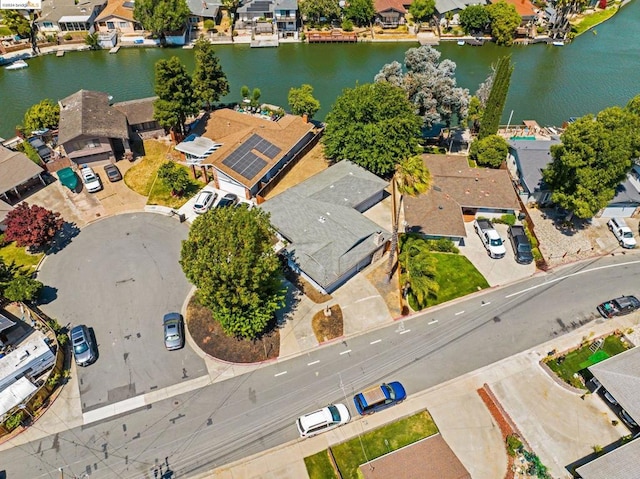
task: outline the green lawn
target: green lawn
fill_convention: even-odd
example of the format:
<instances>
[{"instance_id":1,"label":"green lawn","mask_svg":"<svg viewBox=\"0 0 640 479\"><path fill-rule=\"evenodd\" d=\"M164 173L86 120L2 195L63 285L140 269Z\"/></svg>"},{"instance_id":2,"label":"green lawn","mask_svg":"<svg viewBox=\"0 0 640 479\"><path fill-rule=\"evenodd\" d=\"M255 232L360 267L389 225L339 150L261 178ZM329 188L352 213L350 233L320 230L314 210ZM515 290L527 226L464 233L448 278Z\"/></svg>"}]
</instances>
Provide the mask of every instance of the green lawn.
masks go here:
<instances>
[{"instance_id":1,"label":"green lawn","mask_svg":"<svg viewBox=\"0 0 640 479\"><path fill-rule=\"evenodd\" d=\"M147 204L152 205L161 205L176 209L181 207L183 205L203 187L205 186L205 183L201 181L192 179L189 186L183 194L180 197L172 196L171 191L162 181L157 180L154 183L149 194ZM180 167L186 169L190 174L190 170L185 166L180 165Z\"/></svg>"},{"instance_id":2,"label":"green lawn","mask_svg":"<svg viewBox=\"0 0 640 479\"><path fill-rule=\"evenodd\" d=\"M4 244L4 236L0 234L0 256L5 264L9 265L14 262L18 267L23 267L30 271L34 270L41 259L44 255L43 253L33 254L28 253L25 248L18 247L14 242L10 243Z\"/></svg>"},{"instance_id":3,"label":"green lawn","mask_svg":"<svg viewBox=\"0 0 640 479\"><path fill-rule=\"evenodd\" d=\"M604 10L597 11L584 17L580 22L572 26L572 30L575 30L576 35L580 35L593 27L603 22L613 16L618 11L618 7L616 5L615 7Z\"/></svg>"},{"instance_id":4,"label":"green lawn","mask_svg":"<svg viewBox=\"0 0 640 479\"><path fill-rule=\"evenodd\" d=\"M487 281L466 257L458 254L432 252L431 254L437 259L437 267L436 280L440 287L436 298L427 300L430 307L456 298L465 296L482 289L489 287Z\"/></svg>"},{"instance_id":5,"label":"green lawn","mask_svg":"<svg viewBox=\"0 0 640 479\"><path fill-rule=\"evenodd\" d=\"M334 456L344 479L357 479L359 465L437 433L438 430L427 410L390 424L338 445L332 448ZM328 479L336 477L330 464L325 450L315 455L304 459L310 479ZM366 458L362 450L366 451Z\"/></svg>"},{"instance_id":6,"label":"green lawn","mask_svg":"<svg viewBox=\"0 0 640 479\"><path fill-rule=\"evenodd\" d=\"M605 359L625 351L627 347L617 335L611 335L606 338L602 347L594 354L589 348L590 344L569 353L566 356L547 361L549 368L557 374L562 379L575 387L585 388L580 378L574 377L574 374L579 372L587 366L593 364L599 360Z\"/></svg>"}]
</instances>

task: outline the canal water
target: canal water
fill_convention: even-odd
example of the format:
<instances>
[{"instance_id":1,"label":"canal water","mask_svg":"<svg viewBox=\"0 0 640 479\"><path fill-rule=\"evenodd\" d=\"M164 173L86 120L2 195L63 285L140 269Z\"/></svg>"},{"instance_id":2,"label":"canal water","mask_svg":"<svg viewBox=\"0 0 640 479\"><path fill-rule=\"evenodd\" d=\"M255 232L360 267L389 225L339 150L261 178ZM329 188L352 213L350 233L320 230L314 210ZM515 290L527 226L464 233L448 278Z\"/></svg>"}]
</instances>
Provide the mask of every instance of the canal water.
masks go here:
<instances>
[{"instance_id":1,"label":"canal water","mask_svg":"<svg viewBox=\"0 0 640 479\"><path fill-rule=\"evenodd\" d=\"M490 66L501 56L511 54L515 68L503 118L505 124L513 110L512 123L534 118L542 125L559 125L569 117L592 113L613 105L623 105L631 98L640 93L640 48L637 37L640 30L640 1L635 0L611 20L597 27L594 33L586 33L567 46L536 45L507 48L488 44L481 47L459 46L454 42L444 42L436 48L443 53L441 59L448 58L456 62L458 84L474 92L490 71ZM288 89L307 83L314 87L314 95L321 101L321 109L317 116L322 120L343 88L370 82L384 64L395 60L402 61L406 50L417 45L410 43L361 43L357 44L284 44L277 48L251 48L247 45L222 45L215 47L223 68L229 79L231 92L223 101L238 101L242 85L262 90L261 101L286 106ZM28 69L9 71L0 68L0 136L7 138L14 135L15 125L20 124L27 108L45 97L56 101L80 89L102 90L113 96L113 101L123 101L153 95L154 63L159 59L177 55L191 72L193 68L193 50L155 49L122 49L112 56L105 51L68 53L63 57L48 55L30 60Z\"/></svg>"}]
</instances>

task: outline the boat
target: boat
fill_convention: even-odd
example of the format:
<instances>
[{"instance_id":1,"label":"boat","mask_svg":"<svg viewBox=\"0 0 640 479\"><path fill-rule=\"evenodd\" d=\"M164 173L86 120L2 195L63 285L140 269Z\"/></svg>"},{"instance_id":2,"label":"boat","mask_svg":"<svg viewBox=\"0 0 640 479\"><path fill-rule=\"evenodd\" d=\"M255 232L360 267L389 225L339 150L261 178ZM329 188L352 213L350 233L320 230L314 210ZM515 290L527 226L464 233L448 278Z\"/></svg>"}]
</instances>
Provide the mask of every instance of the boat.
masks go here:
<instances>
[{"instance_id":1,"label":"boat","mask_svg":"<svg viewBox=\"0 0 640 479\"><path fill-rule=\"evenodd\" d=\"M554 45L552 46L565 46L564 41L555 41L551 43Z\"/></svg>"},{"instance_id":2,"label":"boat","mask_svg":"<svg viewBox=\"0 0 640 479\"><path fill-rule=\"evenodd\" d=\"M457 44L461 46L464 45L465 45L466 41L465 43L465 40L459 40L458 39Z\"/></svg>"},{"instance_id":3,"label":"boat","mask_svg":"<svg viewBox=\"0 0 640 479\"><path fill-rule=\"evenodd\" d=\"M23 60L18 60L5 67L6 70L16 70L26 68L28 67L28 64Z\"/></svg>"}]
</instances>

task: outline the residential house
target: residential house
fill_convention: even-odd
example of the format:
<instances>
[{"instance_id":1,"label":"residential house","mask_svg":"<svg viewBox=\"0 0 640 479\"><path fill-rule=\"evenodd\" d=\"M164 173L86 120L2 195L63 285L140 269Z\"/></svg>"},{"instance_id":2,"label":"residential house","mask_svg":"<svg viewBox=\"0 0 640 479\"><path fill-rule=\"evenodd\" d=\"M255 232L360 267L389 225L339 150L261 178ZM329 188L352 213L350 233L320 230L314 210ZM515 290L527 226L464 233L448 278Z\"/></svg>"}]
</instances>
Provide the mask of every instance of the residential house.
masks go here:
<instances>
[{"instance_id":1,"label":"residential house","mask_svg":"<svg viewBox=\"0 0 640 479\"><path fill-rule=\"evenodd\" d=\"M407 23L405 18L412 0L374 0L375 18L375 23L385 28L394 28Z\"/></svg>"},{"instance_id":2,"label":"residential house","mask_svg":"<svg viewBox=\"0 0 640 479\"><path fill-rule=\"evenodd\" d=\"M459 13L469 5L486 4L485 0L436 0L435 5L435 10L436 14L440 20L441 25L448 23L451 25L459 25ZM446 17L449 12L452 16L450 20L446 20Z\"/></svg>"},{"instance_id":3,"label":"residential house","mask_svg":"<svg viewBox=\"0 0 640 479\"><path fill-rule=\"evenodd\" d=\"M44 171L43 168L36 164L23 153L11 150L0 145L0 197L9 203L19 200L24 192L37 185L46 185L42 175ZM0 223L8 211L5 205L0 205Z\"/></svg>"},{"instance_id":4,"label":"residential house","mask_svg":"<svg viewBox=\"0 0 640 479\"><path fill-rule=\"evenodd\" d=\"M463 244L466 236L465 217L470 221L477 216L496 217L506 214L515 214L520 208L508 171L499 169L471 168L468 164L468 159L464 156L434 155L423 155L424 163L432 178L432 189L426 193L415 197L404 196L405 231L419 233L431 238L448 238L459 244Z\"/></svg>"},{"instance_id":5,"label":"residential house","mask_svg":"<svg viewBox=\"0 0 640 479\"><path fill-rule=\"evenodd\" d=\"M536 203L543 206L550 204L552 192L543 180L542 172L553 160L550 150L552 145L561 144L558 138L549 140L509 140L509 152L508 165L515 182L518 193L522 201L526 204ZM604 217L631 217L640 205L640 166L634 165L628 175L626 180L617 187L615 196L611 202L599 214Z\"/></svg>"},{"instance_id":6,"label":"residential house","mask_svg":"<svg viewBox=\"0 0 640 479\"><path fill-rule=\"evenodd\" d=\"M202 136L191 135L175 148L184 154L188 164L201 167L207 176L212 175L216 187L247 199L255 198L263 187L275 178L279 172L295 159L302 149L315 139L319 133L312 124L298 116L286 115L277 121L229 109L222 109L212 112L206 123L204 132Z\"/></svg>"},{"instance_id":7,"label":"residential house","mask_svg":"<svg viewBox=\"0 0 640 479\"><path fill-rule=\"evenodd\" d=\"M134 18L133 12L135 3L131 0L109 0L107 5L95 20L98 32L103 33L116 32L120 34L139 32L144 28Z\"/></svg>"},{"instance_id":8,"label":"residential house","mask_svg":"<svg viewBox=\"0 0 640 479\"><path fill-rule=\"evenodd\" d=\"M513 5L521 18L521 22L520 26L517 30L516 34L522 36L536 37L536 31L535 26L537 19L537 12L530 0L489 0L492 4L497 3L500 1L504 1L509 4Z\"/></svg>"},{"instance_id":9,"label":"residential house","mask_svg":"<svg viewBox=\"0 0 640 479\"><path fill-rule=\"evenodd\" d=\"M40 14L36 20L39 31L45 34L56 34L60 32L64 32L85 31L93 34L95 30L95 22L97 17L107 4L107 0L86 0L79 2L72 0L42 0L42 5Z\"/></svg>"},{"instance_id":10,"label":"residential house","mask_svg":"<svg viewBox=\"0 0 640 479\"><path fill-rule=\"evenodd\" d=\"M0 232L2 232L6 230L6 224L5 222L8 214L13 208L13 207L4 201L0 199Z\"/></svg>"},{"instance_id":11,"label":"residential house","mask_svg":"<svg viewBox=\"0 0 640 479\"><path fill-rule=\"evenodd\" d=\"M0 358L0 392L3 391L20 379L25 376L32 378L36 378L42 373L52 367L55 361L55 355L49 346L47 337L38 330L33 330L26 339L20 342L17 347Z\"/></svg>"},{"instance_id":12,"label":"residential house","mask_svg":"<svg viewBox=\"0 0 640 479\"><path fill-rule=\"evenodd\" d=\"M164 134L164 128L159 125L158 121L154 119L154 102L158 97L149 97L147 98L139 99L115 103L112 106L123 113L127 119L129 130L129 137L132 141L160 136Z\"/></svg>"},{"instance_id":13,"label":"residential house","mask_svg":"<svg viewBox=\"0 0 640 479\"><path fill-rule=\"evenodd\" d=\"M583 479L637 479L640 475L640 462L637 457L640 457L640 440L635 439L630 442L624 444L617 448L598 457L584 465L580 466L575 469L576 477Z\"/></svg>"},{"instance_id":14,"label":"residential house","mask_svg":"<svg viewBox=\"0 0 640 479\"><path fill-rule=\"evenodd\" d=\"M85 90L81 90L59 101L60 117L58 142L64 149L66 156L77 164L81 164L101 161L106 162L130 153L129 135L127 119L124 113L110 105L110 97L105 93Z\"/></svg>"},{"instance_id":15,"label":"residential house","mask_svg":"<svg viewBox=\"0 0 640 479\"><path fill-rule=\"evenodd\" d=\"M287 244L283 251L290 266L321 291L330 293L381 255L391 234L361 214L382 199L387 183L368 171L348 161L344 160L279 194L259 206L270 215L272 224Z\"/></svg>"},{"instance_id":16,"label":"residential house","mask_svg":"<svg viewBox=\"0 0 640 479\"><path fill-rule=\"evenodd\" d=\"M276 23L276 27L279 33L288 32L292 33L298 30L300 26L297 0L249 0L237 9L237 14L238 22L245 27L256 24L260 20L272 21Z\"/></svg>"},{"instance_id":17,"label":"residential house","mask_svg":"<svg viewBox=\"0 0 640 479\"><path fill-rule=\"evenodd\" d=\"M187 4L190 11L190 15L188 21L190 29L193 30L202 29L204 20L212 20L217 22L220 17L220 8L222 4L221 0L187 0Z\"/></svg>"}]
</instances>

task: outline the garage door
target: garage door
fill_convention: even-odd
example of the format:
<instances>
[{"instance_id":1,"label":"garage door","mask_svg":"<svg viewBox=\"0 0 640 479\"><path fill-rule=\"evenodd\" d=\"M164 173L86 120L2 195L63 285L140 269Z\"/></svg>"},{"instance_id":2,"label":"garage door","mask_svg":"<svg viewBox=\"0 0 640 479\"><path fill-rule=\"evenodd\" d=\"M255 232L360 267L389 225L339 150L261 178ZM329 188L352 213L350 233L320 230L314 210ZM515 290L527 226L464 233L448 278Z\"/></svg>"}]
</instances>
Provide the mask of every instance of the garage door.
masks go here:
<instances>
[{"instance_id":1,"label":"garage door","mask_svg":"<svg viewBox=\"0 0 640 479\"><path fill-rule=\"evenodd\" d=\"M246 192L244 186L238 184L232 181L219 177L219 188L224 191L236 194L239 198L246 199Z\"/></svg>"},{"instance_id":2,"label":"garage door","mask_svg":"<svg viewBox=\"0 0 640 479\"><path fill-rule=\"evenodd\" d=\"M636 210L636 206L616 206L614 207L608 207L603 210L602 217L631 217Z\"/></svg>"}]
</instances>

